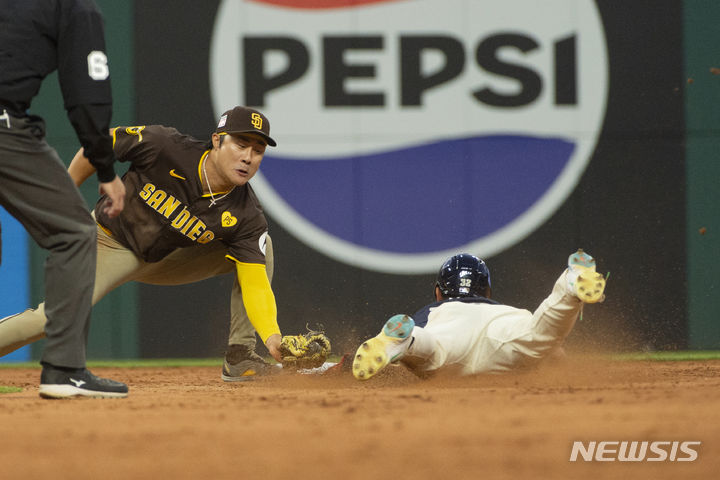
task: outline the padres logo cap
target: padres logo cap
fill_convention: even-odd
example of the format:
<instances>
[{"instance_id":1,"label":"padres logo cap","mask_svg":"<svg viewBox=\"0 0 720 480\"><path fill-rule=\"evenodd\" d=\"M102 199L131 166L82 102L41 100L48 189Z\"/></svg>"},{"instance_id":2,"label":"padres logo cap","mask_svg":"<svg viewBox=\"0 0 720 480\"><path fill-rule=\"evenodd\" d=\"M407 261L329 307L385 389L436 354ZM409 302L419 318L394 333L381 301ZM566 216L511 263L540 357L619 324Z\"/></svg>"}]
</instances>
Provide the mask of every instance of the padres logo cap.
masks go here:
<instances>
[{"instance_id":1,"label":"padres logo cap","mask_svg":"<svg viewBox=\"0 0 720 480\"><path fill-rule=\"evenodd\" d=\"M265 139L268 145L275 147L277 145L274 139L270 138L270 124L266 117L258 111L250 108L239 106L236 107L223 113L218 123L216 133L236 134L247 133L253 133L259 135Z\"/></svg>"}]
</instances>

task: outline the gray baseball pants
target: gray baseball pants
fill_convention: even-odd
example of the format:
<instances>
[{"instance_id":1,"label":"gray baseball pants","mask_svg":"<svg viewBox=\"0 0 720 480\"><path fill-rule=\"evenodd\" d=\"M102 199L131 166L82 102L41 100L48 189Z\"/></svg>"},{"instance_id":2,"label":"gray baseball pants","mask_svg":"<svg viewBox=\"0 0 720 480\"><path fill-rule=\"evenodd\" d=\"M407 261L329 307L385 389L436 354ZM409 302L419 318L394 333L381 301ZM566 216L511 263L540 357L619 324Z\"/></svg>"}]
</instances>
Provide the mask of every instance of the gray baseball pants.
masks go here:
<instances>
[{"instance_id":1,"label":"gray baseball pants","mask_svg":"<svg viewBox=\"0 0 720 480\"><path fill-rule=\"evenodd\" d=\"M31 341L44 335L48 339L41 360L58 367L85 368L87 339L89 327L96 262L95 224L83 198L68 175L66 168L53 148L46 143L44 121L38 117L15 118L0 109L0 204L21 223L36 243L49 252L45 265L45 300L44 312L47 320Z\"/></svg>"}]
</instances>

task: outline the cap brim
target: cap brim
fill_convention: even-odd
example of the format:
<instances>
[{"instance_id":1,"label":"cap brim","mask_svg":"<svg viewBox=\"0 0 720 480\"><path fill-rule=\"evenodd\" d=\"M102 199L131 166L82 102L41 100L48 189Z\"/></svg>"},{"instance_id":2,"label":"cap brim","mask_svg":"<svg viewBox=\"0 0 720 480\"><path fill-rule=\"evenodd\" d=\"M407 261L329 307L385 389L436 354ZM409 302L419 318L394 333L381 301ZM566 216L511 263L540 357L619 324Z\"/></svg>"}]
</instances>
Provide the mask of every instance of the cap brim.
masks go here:
<instances>
[{"instance_id":1,"label":"cap brim","mask_svg":"<svg viewBox=\"0 0 720 480\"><path fill-rule=\"evenodd\" d=\"M256 135L264 139L268 145L273 147L277 146L276 141L267 135L262 132L255 130L248 130L244 131L225 131L221 132L231 135L251 134Z\"/></svg>"}]
</instances>

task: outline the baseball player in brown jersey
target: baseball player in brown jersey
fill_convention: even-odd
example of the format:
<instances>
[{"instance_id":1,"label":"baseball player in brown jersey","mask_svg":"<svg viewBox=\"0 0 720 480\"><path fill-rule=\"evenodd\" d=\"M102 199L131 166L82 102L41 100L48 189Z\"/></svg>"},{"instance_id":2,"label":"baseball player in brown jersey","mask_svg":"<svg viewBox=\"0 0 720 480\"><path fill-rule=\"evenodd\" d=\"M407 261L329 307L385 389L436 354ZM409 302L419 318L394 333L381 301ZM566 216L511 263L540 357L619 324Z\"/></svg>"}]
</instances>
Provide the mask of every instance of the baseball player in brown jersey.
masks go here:
<instances>
[{"instance_id":1,"label":"baseball player in brown jersey","mask_svg":"<svg viewBox=\"0 0 720 480\"><path fill-rule=\"evenodd\" d=\"M281 338L274 295L270 285L272 270L272 244L267 231L267 222L257 198L248 182L257 171L267 146L277 146L271 137L269 122L261 112L243 107L236 107L222 115L209 144L180 133L176 129L158 125L115 128L111 130L116 159L132 164L122 180L126 188L125 209L121 215L112 217L104 211L107 196L100 197L94 211L98 227L97 235L98 251L96 280L92 299L93 305L112 290L129 281L163 285L185 284L232 272L236 274L231 296L231 323L229 340L222 375L224 381L242 381L267 370L267 364L254 352L256 331L274 358L280 360L279 346ZM42 304L36 309L30 309L0 324L0 356L41 337L45 318ZM80 149L69 167L70 175L78 186L93 173L94 169Z\"/></svg>"}]
</instances>

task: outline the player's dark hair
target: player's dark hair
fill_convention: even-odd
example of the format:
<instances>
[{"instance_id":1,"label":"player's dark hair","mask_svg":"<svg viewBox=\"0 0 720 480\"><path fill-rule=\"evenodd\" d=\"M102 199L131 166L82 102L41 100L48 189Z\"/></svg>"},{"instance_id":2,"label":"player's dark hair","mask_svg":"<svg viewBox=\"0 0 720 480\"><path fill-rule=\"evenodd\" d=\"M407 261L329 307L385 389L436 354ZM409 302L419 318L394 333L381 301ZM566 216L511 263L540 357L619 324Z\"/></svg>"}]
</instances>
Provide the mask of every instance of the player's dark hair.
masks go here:
<instances>
[{"instance_id":1,"label":"player's dark hair","mask_svg":"<svg viewBox=\"0 0 720 480\"><path fill-rule=\"evenodd\" d=\"M214 149L213 148L212 136L205 147L206 149L210 150ZM219 138L219 145L217 146L221 147L224 139L225 135L220 135Z\"/></svg>"}]
</instances>

